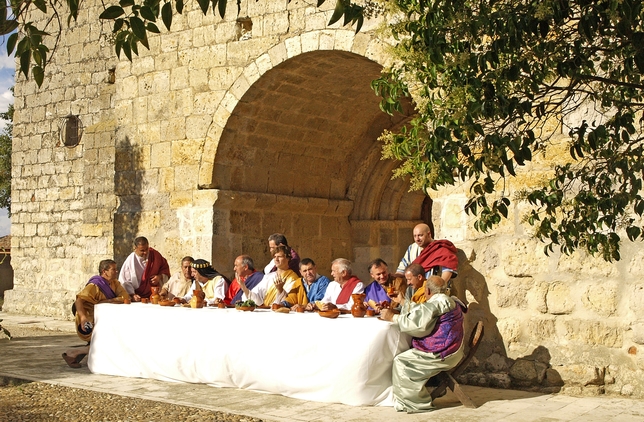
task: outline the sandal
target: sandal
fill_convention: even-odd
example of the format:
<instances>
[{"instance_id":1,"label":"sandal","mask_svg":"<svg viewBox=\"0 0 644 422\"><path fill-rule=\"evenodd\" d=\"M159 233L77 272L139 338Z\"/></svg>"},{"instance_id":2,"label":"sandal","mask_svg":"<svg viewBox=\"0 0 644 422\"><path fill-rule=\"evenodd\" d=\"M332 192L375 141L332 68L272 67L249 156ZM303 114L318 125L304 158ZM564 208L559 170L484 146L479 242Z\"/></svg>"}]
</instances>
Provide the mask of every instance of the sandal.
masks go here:
<instances>
[{"instance_id":1,"label":"sandal","mask_svg":"<svg viewBox=\"0 0 644 422\"><path fill-rule=\"evenodd\" d=\"M62 356L65 361L70 368L72 368L76 369L81 368L80 361L87 355L83 354L79 355L76 358L69 356L65 353L63 353Z\"/></svg>"}]
</instances>

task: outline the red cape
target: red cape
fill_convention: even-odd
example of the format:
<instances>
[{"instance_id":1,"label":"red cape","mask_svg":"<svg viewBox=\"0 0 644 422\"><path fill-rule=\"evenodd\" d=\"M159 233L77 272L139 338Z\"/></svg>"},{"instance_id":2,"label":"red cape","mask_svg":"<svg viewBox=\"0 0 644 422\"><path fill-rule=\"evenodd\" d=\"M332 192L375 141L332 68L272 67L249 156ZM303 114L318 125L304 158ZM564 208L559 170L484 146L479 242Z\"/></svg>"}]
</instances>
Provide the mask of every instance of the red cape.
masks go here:
<instances>
[{"instance_id":1,"label":"red cape","mask_svg":"<svg viewBox=\"0 0 644 422\"><path fill-rule=\"evenodd\" d=\"M458 267L457 249L451 241L442 239L433 241L426 247L422 251L418 257L412 263L420 264L427 273L430 269L436 266L446 267L456 271Z\"/></svg>"},{"instance_id":2,"label":"red cape","mask_svg":"<svg viewBox=\"0 0 644 422\"><path fill-rule=\"evenodd\" d=\"M157 251L150 247L148 253L148 258L144 272L139 287L135 289L135 293L142 297L150 298L151 290L151 278L156 275L166 274L169 278L171 276L167 260Z\"/></svg>"}]
</instances>

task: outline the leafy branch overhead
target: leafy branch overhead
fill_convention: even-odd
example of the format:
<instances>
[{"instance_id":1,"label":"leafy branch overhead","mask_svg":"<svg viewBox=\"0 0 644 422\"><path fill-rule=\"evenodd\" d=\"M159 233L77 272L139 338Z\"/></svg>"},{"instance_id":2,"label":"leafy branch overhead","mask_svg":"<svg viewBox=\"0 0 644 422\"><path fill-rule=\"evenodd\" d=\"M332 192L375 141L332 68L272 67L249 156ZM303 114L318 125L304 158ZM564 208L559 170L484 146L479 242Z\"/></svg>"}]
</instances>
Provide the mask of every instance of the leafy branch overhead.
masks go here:
<instances>
[{"instance_id":1,"label":"leafy branch overhead","mask_svg":"<svg viewBox=\"0 0 644 422\"><path fill-rule=\"evenodd\" d=\"M619 260L620 241L624 234L631 240L644 239L642 181L644 175L642 115L644 108L644 36L642 0L482 0L460 1L388 0L399 16L388 28L396 43L394 49L398 62L371 85L382 98L381 108L389 114L400 109L400 98L411 95L417 106L417 115L401 132L384 134L386 156L403 160L400 175L409 174L415 188L432 189L467 182L471 184L466 212L476 216L475 228L486 233L508 216L513 200L527 201L532 207L525 217L549 254L556 247L566 254L580 248L609 260ZM534 169L544 168L542 182L521 178L532 186L509 199L508 183L524 165L538 157L540 162L532 164L530 177L535 178Z\"/></svg>"},{"instance_id":2,"label":"leafy branch overhead","mask_svg":"<svg viewBox=\"0 0 644 422\"><path fill-rule=\"evenodd\" d=\"M0 3L0 35L10 35L7 42L7 55L14 53L20 59L20 70L28 80L30 73L39 87L43 84L45 68L50 58L50 50L45 44L45 38L52 35L45 30L54 20L57 24L57 28L63 28L60 18L61 9L66 9L67 19L67 26L77 19L80 5L79 0L49 0L10 0L9 4ZM175 13L182 14L184 9L184 0L145 0L141 2L134 0L120 0L118 4L106 7L100 15L99 19L113 22L112 32L114 37L115 51L118 57L123 53L131 62L133 54L138 55L140 45L149 49L148 33L161 33L159 26L161 21L166 29L170 30ZM343 19L343 25L355 25L357 33L363 24L363 7L353 4L348 0L336 0L336 5L329 26ZM211 10L224 19L228 0L196 0L204 16ZM39 28L32 21L28 21L36 10L47 16L43 27ZM57 45L62 30L55 30L53 45ZM241 0L237 0L237 11L239 15ZM319 8L326 0L317 0Z\"/></svg>"}]
</instances>

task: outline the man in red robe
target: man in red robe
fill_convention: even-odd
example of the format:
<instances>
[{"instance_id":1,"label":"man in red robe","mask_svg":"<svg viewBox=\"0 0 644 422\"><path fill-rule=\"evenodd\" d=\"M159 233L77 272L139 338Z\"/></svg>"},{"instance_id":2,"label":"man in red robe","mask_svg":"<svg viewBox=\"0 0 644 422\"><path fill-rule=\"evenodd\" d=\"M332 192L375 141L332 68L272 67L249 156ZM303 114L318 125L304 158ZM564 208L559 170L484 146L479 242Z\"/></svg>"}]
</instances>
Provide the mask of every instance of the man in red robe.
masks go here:
<instances>
[{"instance_id":1,"label":"man in red robe","mask_svg":"<svg viewBox=\"0 0 644 422\"><path fill-rule=\"evenodd\" d=\"M119 276L119 280L125 289L131 296L133 301L139 301L143 298L149 298L151 294L151 287L156 286L160 288L166 283L170 276L169 266L167 260L157 251L150 247L148 240L144 237L137 237L134 241L134 250L126 259L121 268Z\"/></svg>"}]
</instances>

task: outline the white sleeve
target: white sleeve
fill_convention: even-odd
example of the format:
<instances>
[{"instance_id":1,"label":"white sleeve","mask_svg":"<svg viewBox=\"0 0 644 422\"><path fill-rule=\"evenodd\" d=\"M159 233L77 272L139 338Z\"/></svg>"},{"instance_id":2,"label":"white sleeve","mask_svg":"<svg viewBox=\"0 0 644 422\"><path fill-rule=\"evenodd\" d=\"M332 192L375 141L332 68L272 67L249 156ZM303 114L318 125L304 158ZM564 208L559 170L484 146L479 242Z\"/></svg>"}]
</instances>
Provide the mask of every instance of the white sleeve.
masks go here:
<instances>
[{"instance_id":1,"label":"white sleeve","mask_svg":"<svg viewBox=\"0 0 644 422\"><path fill-rule=\"evenodd\" d=\"M222 301L225 297L226 293L226 282L224 278L223 277L219 277L219 279L216 284L214 288L214 298L218 298Z\"/></svg>"},{"instance_id":2,"label":"white sleeve","mask_svg":"<svg viewBox=\"0 0 644 422\"><path fill-rule=\"evenodd\" d=\"M196 281L193 281L191 286L189 290L183 298L186 302L190 302L190 301L192 298L193 294L193 290L197 289L196 288L196 284L195 286Z\"/></svg>"},{"instance_id":3,"label":"white sleeve","mask_svg":"<svg viewBox=\"0 0 644 422\"><path fill-rule=\"evenodd\" d=\"M247 297L246 294L242 294L242 300L246 300L250 299L254 301L258 305L262 305L264 302L264 297L266 293L266 287L270 278L271 277L264 277L261 282L256 285L250 292L250 297Z\"/></svg>"},{"instance_id":4,"label":"white sleeve","mask_svg":"<svg viewBox=\"0 0 644 422\"><path fill-rule=\"evenodd\" d=\"M412 245L410 245L401 260L396 271L396 273L404 274L406 268L410 265L411 261L410 259L411 257L411 251Z\"/></svg>"}]
</instances>

